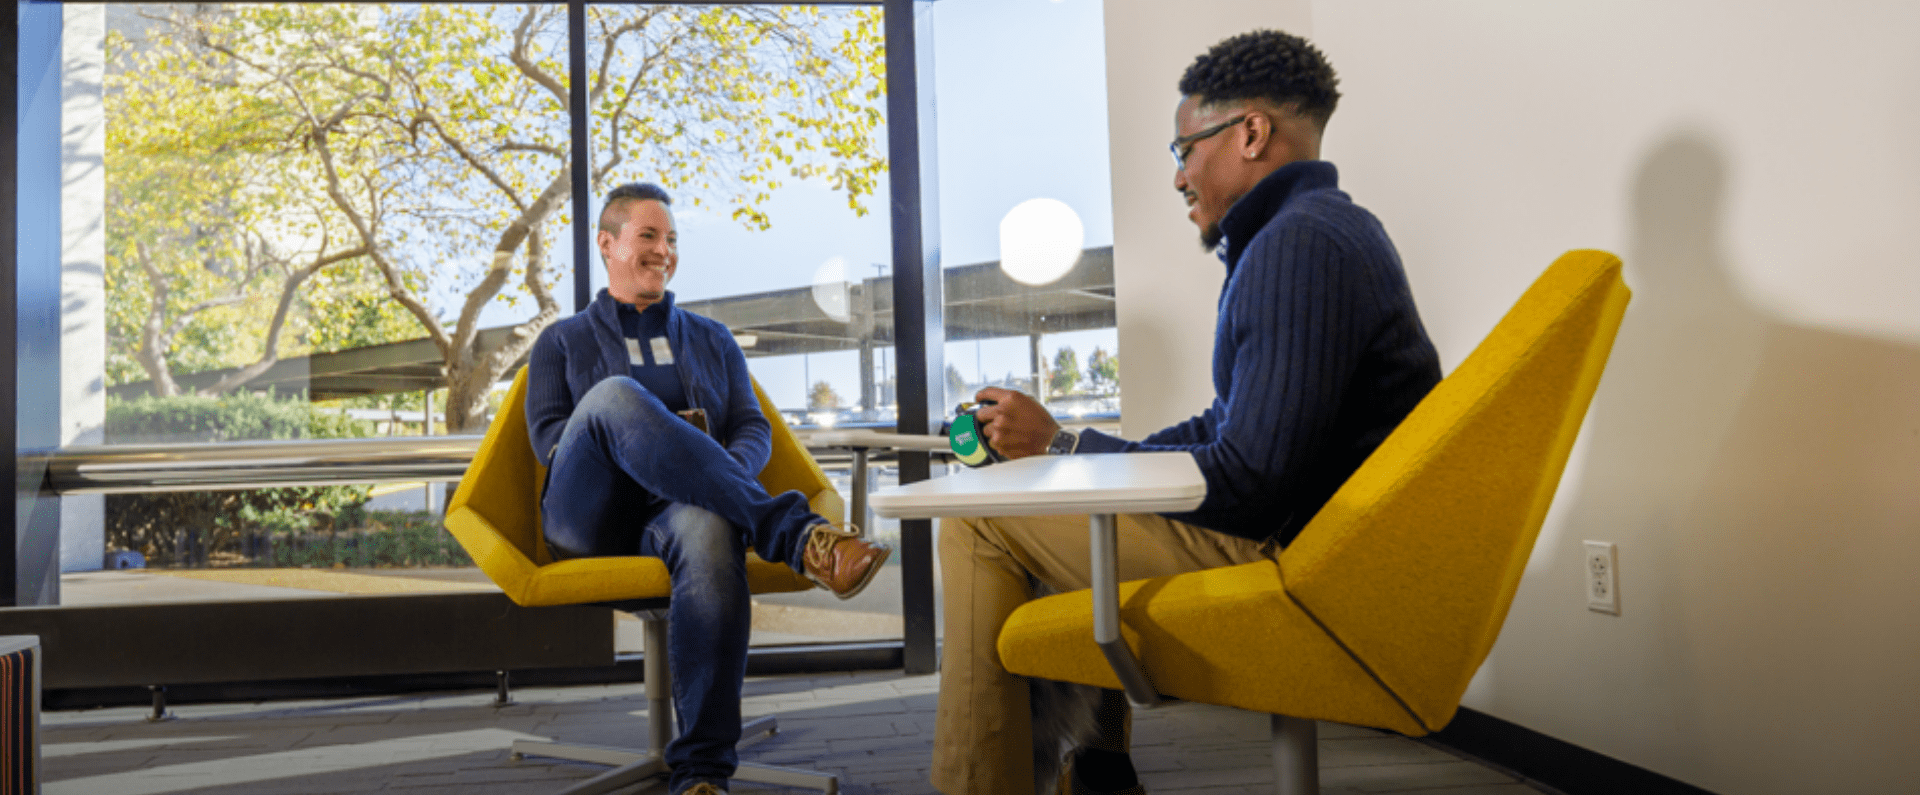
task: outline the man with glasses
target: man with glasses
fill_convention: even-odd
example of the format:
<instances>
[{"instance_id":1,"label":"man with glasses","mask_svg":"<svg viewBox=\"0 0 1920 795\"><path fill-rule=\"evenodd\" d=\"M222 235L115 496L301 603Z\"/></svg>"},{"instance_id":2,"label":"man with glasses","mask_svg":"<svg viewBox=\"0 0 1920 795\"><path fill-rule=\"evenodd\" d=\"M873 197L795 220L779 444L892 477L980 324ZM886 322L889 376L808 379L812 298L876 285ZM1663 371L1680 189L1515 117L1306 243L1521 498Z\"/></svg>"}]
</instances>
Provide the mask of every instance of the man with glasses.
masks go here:
<instances>
[{"instance_id":1,"label":"man with glasses","mask_svg":"<svg viewBox=\"0 0 1920 795\"><path fill-rule=\"evenodd\" d=\"M1381 224L1338 188L1335 166L1318 159L1322 134L1339 97L1334 72L1319 51L1299 36L1257 30L1222 41L1196 60L1181 78L1174 118L1174 187L1185 197L1204 248L1218 254L1226 269L1213 352L1214 403L1196 417L1132 443L1094 430L1063 431L1045 408L1023 393L995 388L982 389L976 399L996 401L974 414L984 438L1008 458L1045 454L1176 450L1191 452L1208 482L1206 500L1191 513L1117 516L1120 579L1149 578L1260 560L1277 554L1440 378L1437 356L1421 324L1398 255ZM1021 517L943 521L940 534L946 624L932 782L947 795L1048 790L1062 741L1041 735L1031 694L1044 691L1000 666L995 645L1001 626L1017 606L1040 593L1086 588L1091 581L1085 517ZM1128 754L1129 713L1121 693L1103 692L1085 731L1072 738L1064 789L1073 793L1142 793Z\"/></svg>"}]
</instances>

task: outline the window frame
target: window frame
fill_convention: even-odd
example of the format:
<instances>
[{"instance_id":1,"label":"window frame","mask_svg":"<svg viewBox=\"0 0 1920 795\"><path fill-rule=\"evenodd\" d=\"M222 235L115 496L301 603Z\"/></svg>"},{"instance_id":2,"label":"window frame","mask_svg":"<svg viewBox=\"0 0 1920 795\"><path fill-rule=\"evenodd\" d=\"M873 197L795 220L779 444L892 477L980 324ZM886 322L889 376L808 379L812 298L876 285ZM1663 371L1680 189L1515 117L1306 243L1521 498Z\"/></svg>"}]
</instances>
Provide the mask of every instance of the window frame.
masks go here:
<instances>
[{"instance_id":1,"label":"window frame","mask_svg":"<svg viewBox=\"0 0 1920 795\"><path fill-rule=\"evenodd\" d=\"M925 434L936 428L942 408L928 374L945 372L933 112L931 47L917 46L932 37L931 0L790 0L780 3L752 3L735 0L655 0L647 5L802 5L879 6L884 15L892 253L900 432ZM15 1L0 16L0 59L12 72L0 100L0 143L15 154L0 161L0 294L14 296L0 319L0 438L17 452L5 462L4 475L18 483L14 510L0 515L0 610L35 606L40 598L20 587L58 577L58 512L44 509L59 497L46 488L44 457L20 446L57 430L57 412L45 411L43 392L36 389L23 407L19 367L42 364L49 351L58 362L58 323L50 340L42 329L19 323L50 305L58 319L58 259L50 297L39 273L21 276L20 244L40 233L20 234L21 72L22 9L30 6L103 5L107 0ZM901 523L904 638L872 645L899 649L907 674L930 673L936 669L931 522L918 520ZM589 123L586 106L586 0L568 0L572 205L575 219L588 218ZM582 311L591 301L592 224L574 223L574 311ZM899 458L902 484L932 476L927 453L903 453ZM281 0L285 3L361 4L370 0ZM823 652L816 663L831 669L845 654ZM273 670L260 670L259 680L277 680ZM795 663L805 666L806 652L795 649ZM505 0L475 0L486 5Z\"/></svg>"}]
</instances>

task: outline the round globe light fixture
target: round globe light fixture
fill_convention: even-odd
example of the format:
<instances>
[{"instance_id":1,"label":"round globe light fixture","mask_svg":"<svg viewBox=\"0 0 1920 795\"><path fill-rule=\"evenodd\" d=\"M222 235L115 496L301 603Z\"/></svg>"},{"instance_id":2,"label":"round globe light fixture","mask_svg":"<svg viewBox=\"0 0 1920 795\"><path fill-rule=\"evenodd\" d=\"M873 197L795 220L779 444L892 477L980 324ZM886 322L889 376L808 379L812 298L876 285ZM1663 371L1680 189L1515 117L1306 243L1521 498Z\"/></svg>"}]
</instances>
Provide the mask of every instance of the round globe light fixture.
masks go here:
<instances>
[{"instance_id":1,"label":"round globe light fixture","mask_svg":"<svg viewBox=\"0 0 1920 795\"><path fill-rule=\"evenodd\" d=\"M815 269L812 282L812 297L817 307L835 322L846 323L851 321L849 286L847 279L847 265L845 259L834 255Z\"/></svg>"},{"instance_id":2,"label":"round globe light fixture","mask_svg":"<svg viewBox=\"0 0 1920 795\"><path fill-rule=\"evenodd\" d=\"M1034 198L1016 205L1000 221L1000 268L1014 281L1031 287L1053 283L1070 271L1081 255L1085 236L1083 224L1073 209L1063 202L1049 198Z\"/></svg>"}]
</instances>

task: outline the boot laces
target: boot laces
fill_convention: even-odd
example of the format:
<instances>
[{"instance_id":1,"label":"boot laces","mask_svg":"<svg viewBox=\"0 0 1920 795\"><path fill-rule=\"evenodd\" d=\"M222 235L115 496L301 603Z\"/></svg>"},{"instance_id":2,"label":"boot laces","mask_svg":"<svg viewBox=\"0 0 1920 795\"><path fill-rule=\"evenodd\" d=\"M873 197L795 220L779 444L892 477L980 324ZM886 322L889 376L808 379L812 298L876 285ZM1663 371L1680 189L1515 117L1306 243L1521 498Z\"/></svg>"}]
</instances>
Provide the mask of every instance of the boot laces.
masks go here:
<instances>
[{"instance_id":1,"label":"boot laces","mask_svg":"<svg viewBox=\"0 0 1920 795\"><path fill-rule=\"evenodd\" d=\"M842 530L827 524L817 525L809 537L808 544L810 551L819 558L826 559L830 556L835 545L845 538L854 538L859 536L857 527L851 523L846 523L847 530Z\"/></svg>"}]
</instances>

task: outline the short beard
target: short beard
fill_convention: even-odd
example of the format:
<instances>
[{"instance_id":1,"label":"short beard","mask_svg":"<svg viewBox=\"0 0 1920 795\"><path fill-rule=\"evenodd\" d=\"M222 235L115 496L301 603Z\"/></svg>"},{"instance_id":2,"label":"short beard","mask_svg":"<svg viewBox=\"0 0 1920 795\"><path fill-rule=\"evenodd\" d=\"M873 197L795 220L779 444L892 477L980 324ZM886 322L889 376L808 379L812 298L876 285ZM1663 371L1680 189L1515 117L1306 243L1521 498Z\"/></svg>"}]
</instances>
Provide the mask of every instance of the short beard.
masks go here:
<instances>
[{"instance_id":1,"label":"short beard","mask_svg":"<svg viewBox=\"0 0 1920 795\"><path fill-rule=\"evenodd\" d=\"M1204 252L1211 253L1217 250L1224 238L1224 234L1217 222L1202 229L1200 236L1200 243Z\"/></svg>"}]
</instances>

